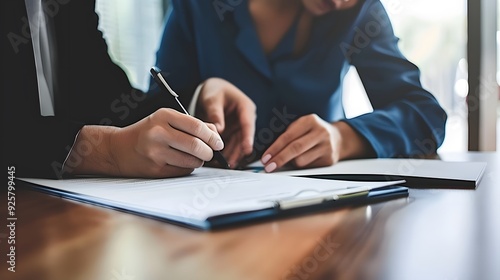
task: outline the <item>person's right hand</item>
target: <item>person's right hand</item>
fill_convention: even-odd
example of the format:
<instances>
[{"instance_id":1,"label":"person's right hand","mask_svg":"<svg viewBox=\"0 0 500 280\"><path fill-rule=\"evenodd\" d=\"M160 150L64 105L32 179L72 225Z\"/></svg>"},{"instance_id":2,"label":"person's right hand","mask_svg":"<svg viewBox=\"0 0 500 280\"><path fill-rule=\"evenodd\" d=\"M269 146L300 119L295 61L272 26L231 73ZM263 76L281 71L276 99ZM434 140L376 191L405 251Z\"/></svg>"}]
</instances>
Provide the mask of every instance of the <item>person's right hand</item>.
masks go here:
<instances>
[{"instance_id":1,"label":"person's right hand","mask_svg":"<svg viewBox=\"0 0 500 280\"><path fill-rule=\"evenodd\" d=\"M191 173L194 169L202 166L204 162L212 159L214 150L220 150L224 148L224 144L214 125L205 123L195 118L173 110L164 108L158 110L149 116L132 125L122 128L95 126L85 126L81 131L74 145L78 149L78 142L90 141L92 134L104 133L104 137L94 137L94 139L102 139L101 143L85 157L85 162L72 173L102 174L126 177L137 177L156 178L182 176ZM91 170L101 166L100 170Z\"/></svg>"},{"instance_id":2,"label":"person's right hand","mask_svg":"<svg viewBox=\"0 0 500 280\"><path fill-rule=\"evenodd\" d=\"M231 167L235 168L243 157L252 153L255 130L256 108L254 102L239 89L228 81L220 78L210 78L205 81L197 101L196 114L203 120L215 124L216 128L226 142L226 147L223 152Z\"/></svg>"}]
</instances>

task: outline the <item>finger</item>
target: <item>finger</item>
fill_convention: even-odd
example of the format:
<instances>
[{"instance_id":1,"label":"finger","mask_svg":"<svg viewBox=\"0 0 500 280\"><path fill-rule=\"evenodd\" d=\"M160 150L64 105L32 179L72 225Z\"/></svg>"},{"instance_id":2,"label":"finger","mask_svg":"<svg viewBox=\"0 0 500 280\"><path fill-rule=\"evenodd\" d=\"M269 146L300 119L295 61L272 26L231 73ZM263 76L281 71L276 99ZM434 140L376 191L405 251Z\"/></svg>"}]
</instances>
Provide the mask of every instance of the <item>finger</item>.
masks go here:
<instances>
[{"instance_id":1,"label":"finger","mask_svg":"<svg viewBox=\"0 0 500 280\"><path fill-rule=\"evenodd\" d=\"M213 123L205 123L208 127L209 129L217 133L218 133L217 128Z\"/></svg>"},{"instance_id":2,"label":"finger","mask_svg":"<svg viewBox=\"0 0 500 280\"><path fill-rule=\"evenodd\" d=\"M219 134L213 131L203 122L193 117L181 114L176 117L170 119L169 123L171 127L179 131L182 131L202 140L205 143L213 150L221 150L224 148L224 144ZM182 139L174 139L174 142L179 141L186 141L190 140L182 136ZM197 146L197 143L188 142L193 145L193 148L203 148ZM192 154L191 152L181 149L181 150ZM195 152L198 150L190 150Z\"/></svg>"},{"instance_id":3,"label":"finger","mask_svg":"<svg viewBox=\"0 0 500 280\"><path fill-rule=\"evenodd\" d=\"M239 158L241 157L239 147L241 140L240 141L240 137L238 134L234 135L230 138L229 142L224 150L224 155L228 160L229 165L233 168L236 167Z\"/></svg>"},{"instance_id":4,"label":"finger","mask_svg":"<svg viewBox=\"0 0 500 280\"><path fill-rule=\"evenodd\" d=\"M213 149L204 142L198 138L188 134L181 131L169 131L167 137L164 142L165 147L169 146L177 150L193 156L203 161L209 161L213 156Z\"/></svg>"},{"instance_id":5,"label":"finger","mask_svg":"<svg viewBox=\"0 0 500 280\"><path fill-rule=\"evenodd\" d=\"M295 158L293 161L294 166L298 168L305 168L314 167L325 166L320 161L323 156L327 156L329 155L325 155L325 153L324 149L322 149L321 145L316 145L316 146L312 148Z\"/></svg>"},{"instance_id":6,"label":"finger","mask_svg":"<svg viewBox=\"0 0 500 280\"><path fill-rule=\"evenodd\" d=\"M318 144L318 138L313 134L306 134L290 143L283 149L269 160L265 166L265 172L271 172L276 169L280 168L292 160L307 152Z\"/></svg>"},{"instance_id":7,"label":"finger","mask_svg":"<svg viewBox=\"0 0 500 280\"><path fill-rule=\"evenodd\" d=\"M224 106L221 98L213 98L208 100L202 105L206 108L205 109L207 119L205 121L212 123L216 126L218 132L221 133L224 131L225 127L224 110Z\"/></svg>"},{"instance_id":8,"label":"finger","mask_svg":"<svg viewBox=\"0 0 500 280\"><path fill-rule=\"evenodd\" d=\"M163 137L155 142L150 144L145 151L145 156L155 164L159 168L163 168L163 166L167 165L175 166L181 168L198 168L203 164L203 160L199 158L176 149L168 145L169 140L167 140L167 137Z\"/></svg>"},{"instance_id":9,"label":"finger","mask_svg":"<svg viewBox=\"0 0 500 280\"><path fill-rule=\"evenodd\" d=\"M265 164L273 157L279 153L288 145L297 139L308 133L312 127L309 125L303 125L301 118L291 124L284 133L279 136L263 154L261 161Z\"/></svg>"},{"instance_id":10,"label":"finger","mask_svg":"<svg viewBox=\"0 0 500 280\"><path fill-rule=\"evenodd\" d=\"M177 150L173 148L168 148L168 150L165 150L165 154L163 155L165 160L165 163L169 165L181 168L185 168L192 169L201 167L203 165L204 161L190 154Z\"/></svg>"},{"instance_id":11,"label":"finger","mask_svg":"<svg viewBox=\"0 0 500 280\"><path fill-rule=\"evenodd\" d=\"M211 130L219 135L220 138L221 136L220 134L219 134L215 125L211 123L205 123L208 127ZM219 151L223 149L224 149L225 145L223 140L222 139L222 138L221 137L222 142L223 142L223 146L222 149L219 150L215 149L213 150Z\"/></svg>"},{"instance_id":12,"label":"finger","mask_svg":"<svg viewBox=\"0 0 500 280\"><path fill-rule=\"evenodd\" d=\"M255 123L256 117L255 106L242 106L239 111L239 115L240 127L242 135L241 144L242 151L241 151L244 155L248 155L252 153L253 149L253 145L255 133Z\"/></svg>"},{"instance_id":13,"label":"finger","mask_svg":"<svg viewBox=\"0 0 500 280\"><path fill-rule=\"evenodd\" d=\"M243 157L241 149L237 146L236 147L231 154L228 160L230 165L232 168L236 168L237 167L240 160Z\"/></svg>"}]
</instances>

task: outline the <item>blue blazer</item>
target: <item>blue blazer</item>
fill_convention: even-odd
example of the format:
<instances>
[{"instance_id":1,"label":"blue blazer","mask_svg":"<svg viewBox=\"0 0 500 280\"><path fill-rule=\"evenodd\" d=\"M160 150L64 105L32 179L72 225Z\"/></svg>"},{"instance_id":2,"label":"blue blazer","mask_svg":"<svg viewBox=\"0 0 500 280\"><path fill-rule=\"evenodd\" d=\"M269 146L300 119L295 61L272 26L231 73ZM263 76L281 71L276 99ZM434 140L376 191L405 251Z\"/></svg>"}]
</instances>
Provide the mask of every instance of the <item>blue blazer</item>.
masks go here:
<instances>
[{"instance_id":1,"label":"blue blazer","mask_svg":"<svg viewBox=\"0 0 500 280\"><path fill-rule=\"evenodd\" d=\"M419 69L402 55L397 45L398 39L395 35L386 12L379 0L364 0L351 10L331 12L314 20L310 38L304 50L298 55L292 54L296 32L296 23L292 26L272 53L266 55L261 46L246 1L173 0L157 56L157 66L169 75L168 79L174 89L182 94L183 102L188 103L197 85L206 79L213 77L220 77L234 84L252 99L257 105L257 116L255 142L256 151L261 153L284 131L287 125L301 116L314 113L328 122L344 121L364 137L371 146L375 155L379 157L407 156L434 153L443 141L446 115L434 97L421 87ZM347 120L342 105L342 81L350 65L355 65L375 111Z\"/></svg>"}]
</instances>

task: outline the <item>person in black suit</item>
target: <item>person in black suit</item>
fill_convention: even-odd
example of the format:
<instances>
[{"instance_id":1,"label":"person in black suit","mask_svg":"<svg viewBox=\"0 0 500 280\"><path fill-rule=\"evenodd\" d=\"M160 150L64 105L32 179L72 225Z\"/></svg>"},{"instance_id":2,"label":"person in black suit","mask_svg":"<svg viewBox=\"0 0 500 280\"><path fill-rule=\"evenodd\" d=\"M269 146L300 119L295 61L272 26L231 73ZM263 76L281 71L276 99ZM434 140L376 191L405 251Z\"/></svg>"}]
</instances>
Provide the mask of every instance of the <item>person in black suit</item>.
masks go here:
<instances>
[{"instance_id":1,"label":"person in black suit","mask_svg":"<svg viewBox=\"0 0 500 280\"><path fill-rule=\"evenodd\" d=\"M172 99L165 95L150 96L132 88L125 73L109 57L106 44L98 27L98 17L95 11L95 1L85 0L3 0L1 11L2 45L2 95L3 113L4 163L8 166L14 166L18 177L62 178L68 175L81 174L96 174L132 177L168 177L188 174L213 157L213 150L222 150L223 143L214 126L171 109L160 108L164 105L172 105ZM35 21L30 13L38 5L43 12L44 21ZM40 81L45 81L48 86L49 98L43 98ZM47 113L46 104L52 105L52 112Z\"/></svg>"}]
</instances>

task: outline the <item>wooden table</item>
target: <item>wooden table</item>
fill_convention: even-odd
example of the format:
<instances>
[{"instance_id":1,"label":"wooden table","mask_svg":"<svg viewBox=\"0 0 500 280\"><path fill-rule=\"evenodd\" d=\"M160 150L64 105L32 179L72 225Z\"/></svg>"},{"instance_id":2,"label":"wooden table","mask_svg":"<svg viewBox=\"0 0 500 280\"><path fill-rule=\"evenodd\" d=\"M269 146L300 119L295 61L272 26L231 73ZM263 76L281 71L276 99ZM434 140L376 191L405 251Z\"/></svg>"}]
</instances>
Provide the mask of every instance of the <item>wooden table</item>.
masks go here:
<instances>
[{"instance_id":1,"label":"wooden table","mask_svg":"<svg viewBox=\"0 0 500 280\"><path fill-rule=\"evenodd\" d=\"M213 232L200 232L129 214L71 201L28 190L19 186L16 190L16 273L7 271L6 255L8 247L6 226L2 226L0 232L0 279L19 279L84 280L225 279L431 279L450 280L473 279L500 279L500 153L466 153L441 155L444 160L488 161L488 167L478 190L410 190L410 197L362 207L350 208ZM1 220L6 223L6 191L1 191Z\"/></svg>"}]
</instances>

